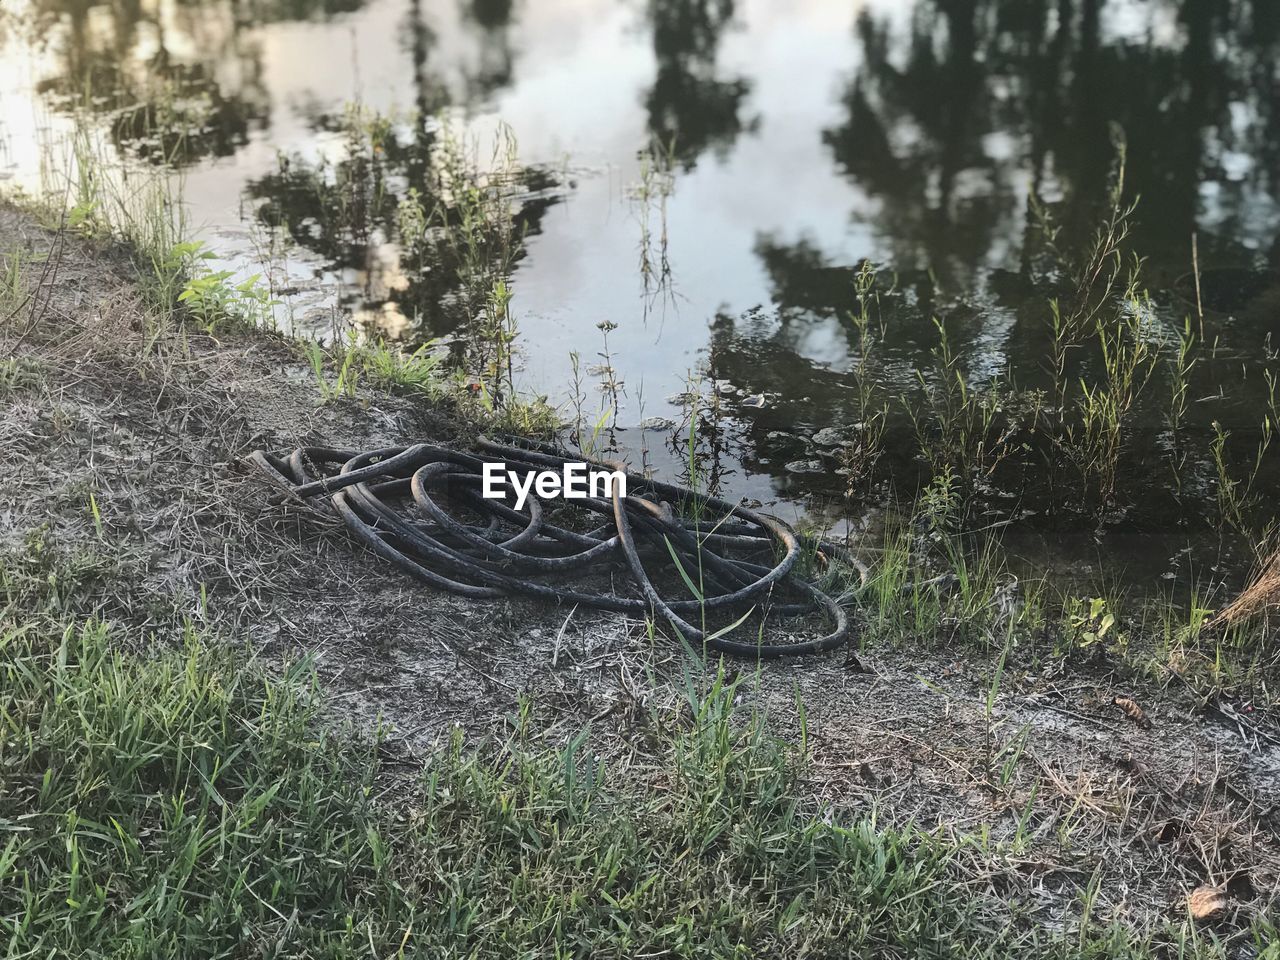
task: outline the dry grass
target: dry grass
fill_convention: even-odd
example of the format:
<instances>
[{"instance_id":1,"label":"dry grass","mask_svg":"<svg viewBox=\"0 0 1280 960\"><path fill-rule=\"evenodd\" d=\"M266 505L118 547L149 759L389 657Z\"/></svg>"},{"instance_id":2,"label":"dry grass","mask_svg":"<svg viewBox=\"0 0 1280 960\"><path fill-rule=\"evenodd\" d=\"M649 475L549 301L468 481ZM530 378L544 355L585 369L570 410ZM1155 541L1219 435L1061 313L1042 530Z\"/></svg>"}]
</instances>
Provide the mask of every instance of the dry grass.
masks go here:
<instances>
[{"instance_id":1,"label":"dry grass","mask_svg":"<svg viewBox=\"0 0 1280 960\"><path fill-rule=\"evenodd\" d=\"M1280 610L1280 548L1278 548L1247 587L1215 616L1209 625L1229 627L1261 617L1270 617Z\"/></svg>"}]
</instances>

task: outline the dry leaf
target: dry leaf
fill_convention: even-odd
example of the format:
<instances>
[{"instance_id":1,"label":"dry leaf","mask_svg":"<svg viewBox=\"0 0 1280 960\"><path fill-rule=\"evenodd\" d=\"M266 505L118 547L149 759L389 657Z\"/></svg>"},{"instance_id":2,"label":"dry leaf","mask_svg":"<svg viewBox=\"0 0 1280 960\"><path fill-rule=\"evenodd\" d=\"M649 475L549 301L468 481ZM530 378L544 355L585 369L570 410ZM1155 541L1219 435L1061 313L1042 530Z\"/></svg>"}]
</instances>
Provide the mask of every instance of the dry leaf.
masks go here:
<instances>
[{"instance_id":1,"label":"dry leaf","mask_svg":"<svg viewBox=\"0 0 1280 960\"><path fill-rule=\"evenodd\" d=\"M1193 918L1200 920L1206 919L1218 913L1226 907L1227 901L1225 888L1216 886L1202 885L1190 894L1188 901L1190 912Z\"/></svg>"},{"instance_id":2,"label":"dry leaf","mask_svg":"<svg viewBox=\"0 0 1280 960\"><path fill-rule=\"evenodd\" d=\"M1122 709L1128 717L1142 726L1146 727L1151 724L1145 713L1139 705L1131 699L1123 697L1115 697L1112 704Z\"/></svg>"},{"instance_id":3,"label":"dry leaf","mask_svg":"<svg viewBox=\"0 0 1280 960\"><path fill-rule=\"evenodd\" d=\"M1127 771L1131 774L1138 777L1145 777L1149 772L1149 767L1143 762L1133 757L1131 753L1117 760L1118 765Z\"/></svg>"}]
</instances>

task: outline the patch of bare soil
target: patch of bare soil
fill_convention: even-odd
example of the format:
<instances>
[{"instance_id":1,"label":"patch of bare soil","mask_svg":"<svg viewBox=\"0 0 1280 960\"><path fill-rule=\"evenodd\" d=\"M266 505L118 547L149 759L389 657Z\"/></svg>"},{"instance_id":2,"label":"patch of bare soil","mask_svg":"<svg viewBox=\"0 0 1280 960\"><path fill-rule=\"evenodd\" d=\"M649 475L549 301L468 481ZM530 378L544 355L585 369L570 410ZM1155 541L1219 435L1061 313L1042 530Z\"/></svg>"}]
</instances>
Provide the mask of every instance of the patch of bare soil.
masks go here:
<instances>
[{"instance_id":1,"label":"patch of bare soil","mask_svg":"<svg viewBox=\"0 0 1280 960\"><path fill-rule=\"evenodd\" d=\"M29 566L54 553L79 571L76 602L121 624L128 636L167 635L187 617L235 643L246 639L269 655L313 655L330 701L363 724L378 716L392 724L399 749L416 753L460 725L478 734L502 733L523 698L531 698L542 738L558 743L590 723L599 751L642 771L656 725L685 722L680 680L692 668L680 645L634 620L519 601L476 603L438 593L409 580L360 548L333 519L281 500L241 459L256 447L280 451L304 444L365 448L460 436L448 419L407 399L369 391L356 400L323 403L310 370L292 344L267 334L208 335L190 328L149 330L128 261L119 252L57 239L16 211L0 208L0 238L36 258L26 269L36 296L0 328L0 361L13 361L0 387L0 442L7 480L0 489L0 551ZM1123 917L1142 927L1184 913L1196 888L1217 887L1205 923L1226 936L1276 902L1280 881L1280 724L1262 710L1224 700L1204 706L1186 690L1137 685L1103 666L1031 669L1012 660L988 710L994 658L971 651L877 649L766 665L743 684L743 708L763 708L779 733L799 741L798 701L805 706L813 804L828 811L875 809L880 820L991 838L960 848L977 893L1016 896L1050 924L1077 910L1080 890L1096 886L1095 917Z\"/></svg>"}]
</instances>

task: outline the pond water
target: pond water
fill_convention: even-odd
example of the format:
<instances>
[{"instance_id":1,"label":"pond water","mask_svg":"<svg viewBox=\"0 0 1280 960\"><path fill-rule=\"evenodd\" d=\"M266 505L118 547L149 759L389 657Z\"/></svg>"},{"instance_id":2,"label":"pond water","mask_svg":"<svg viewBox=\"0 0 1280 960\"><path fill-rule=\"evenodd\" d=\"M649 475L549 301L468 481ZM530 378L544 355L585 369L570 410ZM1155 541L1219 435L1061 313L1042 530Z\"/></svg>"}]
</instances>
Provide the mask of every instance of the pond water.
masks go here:
<instances>
[{"instance_id":1,"label":"pond water","mask_svg":"<svg viewBox=\"0 0 1280 960\"><path fill-rule=\"evenodd\" d=\"M980 515L1076 563L1107 556L1152 578L1187 573L1179 552L1213 534L1211 564L1237 555L1218 532L1231 527L1239 544L1265 533L1280 475L1264 421L1276 414L1280 313L1280 5L1270 0L635 0L40 0L8 6L0 37L0 177L37 190L43 141L74 103L89 103L115 149L178 169L194 231L239 275L267 272L294 328L324 334L339 315L411 343L457 334L460 319L396 234L394 212L445 122L485 152L508 129L523 166L520 223L526 235L511 272L521 386L571 410L576 355L590 413L616 395L616 442L672 474L685 462L689 386L702 396L696 454L726 492L834 519L936 480L943 458L921 454L921 437L966 433L957 468L982 496ZM1053 377L1050 299L1070 300L1070 285L1029 198L1056 217L1059 247L1081 258L1106 211L1117 162L1117 129L1127 145L1124 199L1141 198L1123 246L1146 257L1140 285L1151 297L1114 311L1143 314L1131 340L1148 351L1112 470L1080 466L1107 444L1093 420L1064 425L1084 403L1075 384L1103 382L1087 345ZM390 119L378 154L380 207L336 220L324 196L350 148L349 104ZM875 264L869 339L858 323L857 275L865 260ZM1028 422L1057 417L1055 454L1027 438ZM1099 481L1097 496L1061 497L1071 469ZM1177 360L1188 317L1197 341L1182 373ZM954 396L953 381L985 401Z\"/></svg>"}]
</instances>

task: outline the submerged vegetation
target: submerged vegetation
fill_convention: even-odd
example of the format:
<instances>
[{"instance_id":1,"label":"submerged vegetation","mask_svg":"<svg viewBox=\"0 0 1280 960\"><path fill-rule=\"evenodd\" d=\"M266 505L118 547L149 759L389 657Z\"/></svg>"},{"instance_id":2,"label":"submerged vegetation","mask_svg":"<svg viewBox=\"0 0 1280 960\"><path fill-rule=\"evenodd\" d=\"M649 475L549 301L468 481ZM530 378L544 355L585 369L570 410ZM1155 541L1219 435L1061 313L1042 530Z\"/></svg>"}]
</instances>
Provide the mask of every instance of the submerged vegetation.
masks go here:
<instances>
[{"instance_id":1,"label":"submerged vegetation","mask_svg":"<svg viewBox=\"0 0 1280 960\"><path fill-rule=\"evenodd\" d=\"M1135 206L1124 199L1124 156L1120 156L1105 219L1080 260L1057 248L1058 231L1043 209L1041 229L1063 281L1043 312L1042 331L1029 326L1027 354L986 380L977 379L953 343L949 323L935 318L931 365L915 369L913 388L896 394L880 374L889 318L876 293L876 271L866 265L854 279L858 306L849 315L858 349L851 372L853 437L841 437L853 496L864 499L877 484L910 497L942 477L951 477L970 504L993 508L997 517L1012 512L993 505L993 498L1013 499L1021 511L1090 517L1100 528L1170 510L1187 524L1199 506L1194 472L1209 466L1218 473L1215 496L1199 519L1223 530L1224 541L1240 538L1246 549L1264 550L1277 521L1257 495L1260 480L1275 472L1269 452L1275 428L1272 408L1257 409L1254 428L1235 442L1219 420L1196 416L1189 401L1190 377L1215 361L1214 351L1187 328L1182 336L1171 339L1160 324L1143 285L1142 262L1123 245ZM1262 356L1257 378L1270 382L1273 375ZM1192 448L1202 452L1199 460L1188 459ZM1038 362L1031 347L1042 349Z\"/></svg>"}]
</instances>

